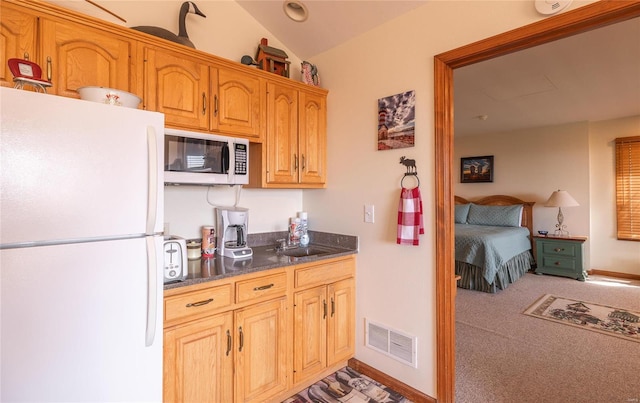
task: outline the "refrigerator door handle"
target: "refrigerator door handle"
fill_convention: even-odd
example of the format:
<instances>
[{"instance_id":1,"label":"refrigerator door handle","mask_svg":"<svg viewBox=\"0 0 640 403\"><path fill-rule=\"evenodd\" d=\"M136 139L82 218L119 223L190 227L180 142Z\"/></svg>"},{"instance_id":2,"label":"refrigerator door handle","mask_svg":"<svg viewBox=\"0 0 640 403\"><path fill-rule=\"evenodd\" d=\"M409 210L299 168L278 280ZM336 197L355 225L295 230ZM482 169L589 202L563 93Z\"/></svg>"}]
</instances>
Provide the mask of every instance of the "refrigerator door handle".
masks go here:
<instances>
[{"instance_id":1,"label":"refrigerator door handle","mask_svg":"<svg viewBox=\"0 0 640 403\"><path fill-rule=\"evenodd\" d=\"M145 345L148 347L153 345L155 339L157 310L157 302L156 304L158 288L157 283L158 279L157 270L157 265L155 241L155 237L148 236L146 237L147 247L147 310L145 340Z\"/></svg>"},{"instance_id":2,"label":"refrigerator door handle","mask_svg":"<svg viewBox=\"0 0 640 403\"><path fill-rule=\"evenodd\" d=\"M146 234L153 234L155 231L157 216L158 194L158 162L157 139L153 126L149 126L147 130L148 162L148 198L147 217Z\"/></svg>"}]
</instances>

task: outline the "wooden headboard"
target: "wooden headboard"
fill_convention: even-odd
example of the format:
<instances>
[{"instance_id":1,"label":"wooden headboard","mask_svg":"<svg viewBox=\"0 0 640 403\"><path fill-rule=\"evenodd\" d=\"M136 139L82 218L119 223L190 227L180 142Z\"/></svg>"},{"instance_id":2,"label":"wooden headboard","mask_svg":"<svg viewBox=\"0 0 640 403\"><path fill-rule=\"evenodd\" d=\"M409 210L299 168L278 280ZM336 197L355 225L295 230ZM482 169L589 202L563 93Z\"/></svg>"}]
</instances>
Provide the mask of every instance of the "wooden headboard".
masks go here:
<instances>
[{"instance_id":1,"label":"wooden headboard","mask_svg":"<svg viewBox=\"0 0 640 403\"><path fill-rule=\"evenodd\" d=\"M521 223L521 226L528 228L530 235L530 239L533 243L533 218L532 209L535 202L527 202L511 196L503 195L492 195L476 200L470 201L458 196L454 196L455 204L465 204L472 203L480 205L496 205L500 206L511 205L516 205L523 204L523 211Z\"/></svg>"}]
</instances>

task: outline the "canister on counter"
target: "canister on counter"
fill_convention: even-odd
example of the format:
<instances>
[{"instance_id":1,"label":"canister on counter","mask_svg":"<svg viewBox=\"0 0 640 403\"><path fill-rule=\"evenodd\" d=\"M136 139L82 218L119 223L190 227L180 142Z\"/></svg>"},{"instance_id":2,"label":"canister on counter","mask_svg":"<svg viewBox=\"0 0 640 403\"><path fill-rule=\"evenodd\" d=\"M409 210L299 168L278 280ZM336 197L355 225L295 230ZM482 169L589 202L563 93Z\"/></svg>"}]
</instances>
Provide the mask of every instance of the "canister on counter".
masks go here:
<instances>
[{"instance_id":1,"label":"canister on counter","mask_svg":"<svg viewBox=\"0 0 640 403\"><path fill-rule=\"evenodd\" d=\"M215 252L215 247L216 243L215 238L215 230L214 226L202 226L202 257L213 257Z\"/></svg>"},{"instance_id":2,"label":"canister on counter","mask_svg":"<svg viewBox=\"0 0 640 403\"><path fill-rule=\"evenodd\" d=\"M202 249L201 242L195 240L191 240L187 242L187 258L190 260L200 260L201 258Z\"/></svg>"}]
</instances>

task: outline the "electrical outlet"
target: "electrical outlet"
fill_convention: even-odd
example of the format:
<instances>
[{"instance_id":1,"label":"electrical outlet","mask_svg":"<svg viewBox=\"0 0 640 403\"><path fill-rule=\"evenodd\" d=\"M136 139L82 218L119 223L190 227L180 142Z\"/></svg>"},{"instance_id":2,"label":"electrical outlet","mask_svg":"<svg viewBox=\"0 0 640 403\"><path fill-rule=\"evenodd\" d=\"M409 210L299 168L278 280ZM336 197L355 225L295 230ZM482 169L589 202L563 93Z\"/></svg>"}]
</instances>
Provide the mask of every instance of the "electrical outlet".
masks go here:
<instances>
[{"instance_id":1,"label":"electrical outlet","mask_svg":"<svg viewBox=\"0 0 640 403\"><path fill-rule=\"evenodd\" d=\"M364 222L367 223L374 223L375 216L374 211L374 205L364 205Z\"/></svg>"}]
</instances>

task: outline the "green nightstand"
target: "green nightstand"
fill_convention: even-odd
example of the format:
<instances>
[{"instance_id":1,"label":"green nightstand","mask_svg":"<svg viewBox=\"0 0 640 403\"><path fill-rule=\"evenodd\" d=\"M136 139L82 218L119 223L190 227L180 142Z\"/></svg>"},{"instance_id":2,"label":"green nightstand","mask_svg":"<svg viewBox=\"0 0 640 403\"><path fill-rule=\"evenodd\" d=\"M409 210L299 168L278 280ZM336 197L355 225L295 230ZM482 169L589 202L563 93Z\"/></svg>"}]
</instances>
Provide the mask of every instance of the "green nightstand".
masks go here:
<instances>
[{"instance_id":1,"label":"green nightstand","mask_svg":"<svg viewBox=\"0 0 640 403\"><path fill-rule=\"evenodd\" d=\"M584 267L583 256L583 245L587 238L585 237L574 237L534 236L537 251L536 255L537 259L537 267L534 272L537 274L549 274L577 279L584 282L588 275Z\"/></svg>"}]
</instances>

